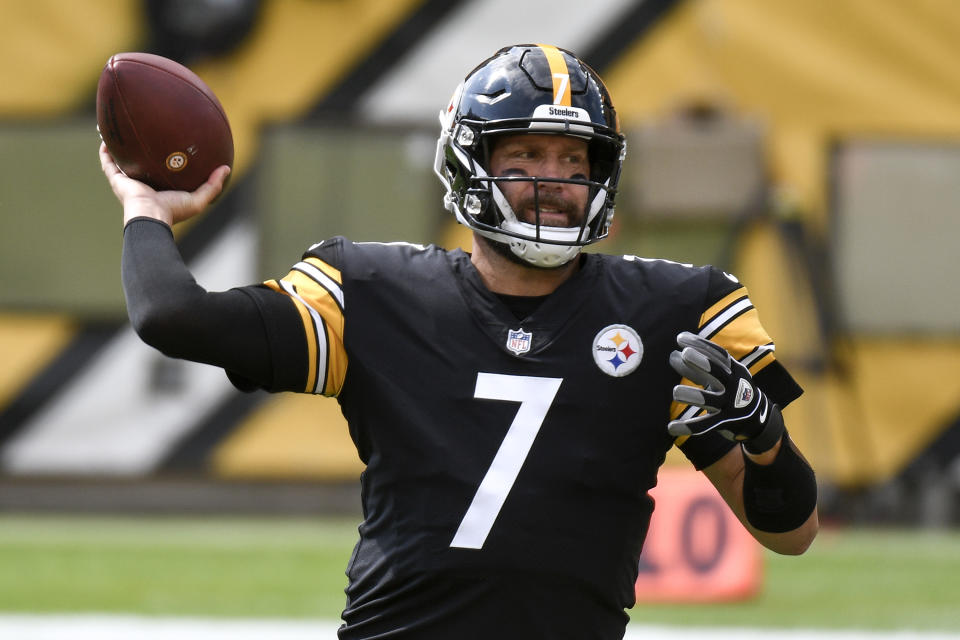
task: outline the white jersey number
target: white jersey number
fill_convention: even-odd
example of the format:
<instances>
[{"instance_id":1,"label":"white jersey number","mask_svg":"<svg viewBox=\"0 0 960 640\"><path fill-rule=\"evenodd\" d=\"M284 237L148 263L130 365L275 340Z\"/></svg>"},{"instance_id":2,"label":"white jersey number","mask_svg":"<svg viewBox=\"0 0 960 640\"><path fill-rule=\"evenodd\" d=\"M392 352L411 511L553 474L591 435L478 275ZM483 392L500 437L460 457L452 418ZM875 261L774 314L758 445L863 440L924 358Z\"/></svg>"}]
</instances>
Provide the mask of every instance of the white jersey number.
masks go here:
<instances>
[{"instance_id":1,"label":"white jersey number","mask_svg":"<svg viewBox=\"0 0 960 640\"><path fill-rule=\"evenodd\" d=\"M563 378L546 378L493 374L480 372L477 378L474 398L518 402L520 406L451 543L451 547L478 549L482 547L513 485L560 387Z\"/></svg>"}]
</instances>

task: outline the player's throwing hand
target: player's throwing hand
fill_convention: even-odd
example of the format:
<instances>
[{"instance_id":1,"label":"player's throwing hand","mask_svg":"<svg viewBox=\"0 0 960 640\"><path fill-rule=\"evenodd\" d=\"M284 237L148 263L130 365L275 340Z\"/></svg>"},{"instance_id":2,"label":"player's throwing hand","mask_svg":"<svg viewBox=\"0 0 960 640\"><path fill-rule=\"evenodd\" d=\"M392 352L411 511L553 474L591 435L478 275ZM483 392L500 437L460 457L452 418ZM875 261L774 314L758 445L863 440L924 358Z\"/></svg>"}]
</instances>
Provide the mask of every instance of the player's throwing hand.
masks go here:
<instances>
[{"instance_id":1,"label":"player's throwing hand","mask_svg":"<svg viewBox=\"0 0 960 640\"><path fill-rule=\"evenodd\" d=\"M143 183L128 177L121 171L110 154L105 143L101 142L99 149L101 167L116 197L124 206L124 224L136 217L149 217L160 221L170 226L190 218L204 211L222 191L231 168L226 165L222 165L213 171L207 181L193 192L177 191L157 191Z\"/></svg>"}]
</instances>

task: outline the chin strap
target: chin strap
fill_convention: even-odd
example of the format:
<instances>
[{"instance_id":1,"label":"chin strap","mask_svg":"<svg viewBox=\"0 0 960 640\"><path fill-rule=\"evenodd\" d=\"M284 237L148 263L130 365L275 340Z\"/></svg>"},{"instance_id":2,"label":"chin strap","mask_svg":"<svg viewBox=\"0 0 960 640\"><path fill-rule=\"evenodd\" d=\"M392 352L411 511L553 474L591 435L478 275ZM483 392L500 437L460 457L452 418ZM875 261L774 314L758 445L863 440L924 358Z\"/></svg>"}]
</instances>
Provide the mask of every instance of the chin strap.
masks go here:
<instances>
[{"instance_id":1,"label":"chin strap","mask_svg":"<svg viewBox=\"0 0 960 640\"><path fill-rule=\"evenodd\" d=\"M575 258L581 252L581 247L575 246L554 245L543 243L537 243L527 240L517 240L510 241L509 247L512 253L525 263L542 268L555 268L563 266Z\"/></svg>"}]
</instances>

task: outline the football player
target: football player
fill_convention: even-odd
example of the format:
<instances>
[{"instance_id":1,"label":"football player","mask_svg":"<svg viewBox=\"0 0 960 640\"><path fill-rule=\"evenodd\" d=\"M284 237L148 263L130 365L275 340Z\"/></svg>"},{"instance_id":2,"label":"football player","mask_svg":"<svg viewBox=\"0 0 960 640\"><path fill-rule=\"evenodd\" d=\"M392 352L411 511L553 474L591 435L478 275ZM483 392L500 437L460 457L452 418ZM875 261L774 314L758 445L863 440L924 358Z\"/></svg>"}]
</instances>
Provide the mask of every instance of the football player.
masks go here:
<instances>
[{"instance_id":1,"label":"football player","mask_svg":"<svg viewBox=\"0 0 960 640\"><path fill-rule=\"evenodd\" d=\"M283 278L222 292L206 292L193 281L174 244L170 225L200 213L220 191L228 169L220 167L196 193L156 192L122 174L101 146L102 167L124 209L123 282L131 322L142 339L168 355L222 366L238 387L336 396L362 461L363 524L350 564L340 638L622 638L653 504L649 494L669 447L676 446L709 478L737 516L762 544L780 553L802 554L817 532L815 474L786 434L781 410L802 391L779 361L745 289L734 277L713 268L580 251L608 234L626 146L610 96L597 74L570 52L546 44L505 47L468 74L442 112L435 170L446 189L445 206L474 233L472 252L400 243L355 243L339 236L313 245Z\"/></svg>"}]
</instances>

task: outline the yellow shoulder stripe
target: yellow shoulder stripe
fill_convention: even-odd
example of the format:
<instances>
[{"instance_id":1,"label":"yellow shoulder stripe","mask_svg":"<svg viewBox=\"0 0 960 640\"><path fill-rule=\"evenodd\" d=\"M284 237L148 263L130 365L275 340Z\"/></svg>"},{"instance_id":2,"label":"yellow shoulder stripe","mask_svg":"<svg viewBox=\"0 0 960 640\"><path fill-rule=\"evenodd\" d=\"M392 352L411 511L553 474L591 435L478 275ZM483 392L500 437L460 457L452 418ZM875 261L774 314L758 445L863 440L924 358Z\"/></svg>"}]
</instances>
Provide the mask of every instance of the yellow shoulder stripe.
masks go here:
<instances>
[{"instance_id":1,"label":"yellow shoulder stripe","mask_svg":"<svg viewBox=\"0 0 960 640\"><path fill-rule=\"evenodd\" d=\"M272 280L264 283L269 287L290 297L300 315L307 344L308 374L303 392L333 396L339 393L346 375L347 357L343 342L344 330L343 302L342 291L339 286L342 282L342 273L317 258L309 258L303 261L321 272L334 286L329 288L319 282L314 276L294 268L279 282Z\"/></svg>"},{"instance_id":2,"label":"yellow shoulder stripe","mask_svg":"<svg viewBox=\"0 0 960 640\"><path fill-rule=\"evenodd\" d=\"M747 291L745 287L740 287L725 296L708 308L701 316L699 326L702 327L707 324L725 308L737 300L748 295Z\"/></svg>"},{"instance_id":3,"label":"yellow shoulder stripe","mask_svg":"<svg viewBox=\"0 0 960 640\"><path fill-rule=\"evenodd\" d=\"M316 333L313 329L313 322L309 311L303 303L295 297L288 294L280 285L276 280L269 280L264 283L268 287L287 296L293 303L299 315L305 329L304 333L307 343L308 369L308 374L304 391L311 392L316 384L317 368L317 344Z\"/></svg>"},{"instance_id":4,"label":"yellow shoulder stripe","mask_svg":"<svg viewBox=\"0 0 960 640\"><path fill-rule=\"evenodd\" d=\"M708 339L724 347L736 360L741 360L758 346L770 344L772 340L760 323L759 315L756 309L749 309L727 324Z\"/></svg>"}]
</instances>

